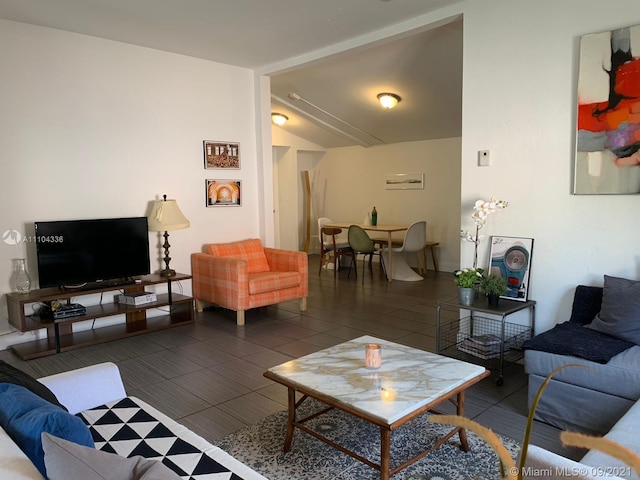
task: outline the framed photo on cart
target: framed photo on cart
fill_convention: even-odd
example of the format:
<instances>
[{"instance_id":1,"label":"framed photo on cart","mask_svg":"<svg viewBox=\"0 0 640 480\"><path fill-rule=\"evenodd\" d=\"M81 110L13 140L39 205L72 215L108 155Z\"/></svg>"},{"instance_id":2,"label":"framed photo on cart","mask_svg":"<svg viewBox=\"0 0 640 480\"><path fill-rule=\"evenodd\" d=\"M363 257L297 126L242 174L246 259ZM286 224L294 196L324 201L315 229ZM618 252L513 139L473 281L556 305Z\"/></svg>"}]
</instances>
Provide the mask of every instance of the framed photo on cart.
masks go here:
<instances>
[{"instance_id":1,"label":"framed photo on cart","mask_svg":"<svg viewBox=\"0 0 640 480\"><path fill-rule=\"evenodd\" d=\"M204 169L240 169L240 150L239 143L235 142L230 142L208 141L203 141L204 157Z\"/></svg>"},{"instance_id":2,"label":"framed photo on cart","mask_svg":"<svg viewBox=\"0 0 640 480\"><path fill-rule=\"evenodd\" d=\"M491 250L490 257L489 274L502 276L506 280L508 288L508 292L500 298L503 298L525 302L528 298L528 293L533 242L533 238L493 236L491 239Z\"/></svg>"},{"instance_id":3,"label":"framed photo on cart","mask_svg":"<svg viewBox=\"0 0 640 480\"><path fill-rule=\"evenodd\" d=\"M206 179L206 207L220 207L241 206L241 199L242 189L240 180L214 179Z\"/></svg>"}]
</instances>

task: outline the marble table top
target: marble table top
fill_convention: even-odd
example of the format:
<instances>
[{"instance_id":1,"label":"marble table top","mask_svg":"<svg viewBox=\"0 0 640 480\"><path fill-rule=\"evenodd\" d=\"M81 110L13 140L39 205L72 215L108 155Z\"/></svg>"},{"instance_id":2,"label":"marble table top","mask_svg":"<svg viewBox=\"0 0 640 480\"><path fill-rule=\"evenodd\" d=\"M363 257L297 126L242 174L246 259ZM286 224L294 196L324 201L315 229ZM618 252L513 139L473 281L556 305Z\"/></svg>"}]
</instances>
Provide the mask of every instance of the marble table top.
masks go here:
<instances>
[{"instance_id":1,"label":"marble table top","mask_svg":"<svg viewBox=\"0 0 640 480\"><path fill-rule=\"evenodd\" d=\"M283 379L286 383L331 397L343 404L391 424L417 409L442 397L467 381L484 374L485 368L480 366L369 336L364 336L267 369L272 376ZM382 366L374 371L365 367L365 346L368 342L382 345Z\"/></svg>"}]
</instances>

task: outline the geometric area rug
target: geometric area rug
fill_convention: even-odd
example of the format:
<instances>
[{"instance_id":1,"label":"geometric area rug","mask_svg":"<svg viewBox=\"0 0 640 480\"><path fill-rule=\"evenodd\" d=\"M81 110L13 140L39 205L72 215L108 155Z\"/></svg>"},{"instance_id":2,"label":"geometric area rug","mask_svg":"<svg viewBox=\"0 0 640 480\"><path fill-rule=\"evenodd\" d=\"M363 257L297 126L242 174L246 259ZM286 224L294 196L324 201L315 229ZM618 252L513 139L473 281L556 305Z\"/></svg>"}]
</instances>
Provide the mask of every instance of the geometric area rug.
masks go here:
<instances>
[{"instance_id":1,"label":"geometric area rug","mask_svg":"<svg viewBox=\"0 0 640 480\"><path fill-rule=\"evenodd\" d=\"M357 480L380 479L379 472L302 431L295 428L291 451L284 453L283 448L286 428L287 412L283 410L214 443L223 450L271 480ZM499 461L492 449L480 438L468 430L469 452L461 451L458 434L437 449L410 466L394 475L391 480L442 480L499 479ZM380 432L378 427L337 409L334 409L306 423L310 427L340 444L377 463L380 457ZM427 415L423 415L391 433L391 463L393 467L432 445L453 427L428 422ZM515 460L520 450L519 442L502 436L501 441ZM298 410L298 418L318 409L319 405L315 400L307 399Z\"/></svg>"}]
</instances>

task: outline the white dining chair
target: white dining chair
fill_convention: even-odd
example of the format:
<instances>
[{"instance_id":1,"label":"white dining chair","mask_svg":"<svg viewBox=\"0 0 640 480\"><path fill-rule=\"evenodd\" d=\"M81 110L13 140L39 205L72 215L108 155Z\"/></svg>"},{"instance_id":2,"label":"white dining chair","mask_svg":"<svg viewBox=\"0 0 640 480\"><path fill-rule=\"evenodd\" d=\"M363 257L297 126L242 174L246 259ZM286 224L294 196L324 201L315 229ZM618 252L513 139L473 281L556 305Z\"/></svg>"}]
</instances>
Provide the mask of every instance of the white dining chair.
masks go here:
<instances>
[{"instance_id":1,"label":"white dining chair","mask_svg":"<svg viewBox=\"0 0 640 480\"><path fill-rule=\"evenodd\" d=\"M406 231L402 245L400 247L392 248L390 253L388 248L383 250L381 257L384 262L388 262L388 254L393 255L393 269L392 276L393 280L410 281L422 281L424 278L413 270L409 265L404 258L404 253L416 253L424 251L426 244L426 231L427 221L418 221L411 224Z\"/></svg>"}]
</instances>

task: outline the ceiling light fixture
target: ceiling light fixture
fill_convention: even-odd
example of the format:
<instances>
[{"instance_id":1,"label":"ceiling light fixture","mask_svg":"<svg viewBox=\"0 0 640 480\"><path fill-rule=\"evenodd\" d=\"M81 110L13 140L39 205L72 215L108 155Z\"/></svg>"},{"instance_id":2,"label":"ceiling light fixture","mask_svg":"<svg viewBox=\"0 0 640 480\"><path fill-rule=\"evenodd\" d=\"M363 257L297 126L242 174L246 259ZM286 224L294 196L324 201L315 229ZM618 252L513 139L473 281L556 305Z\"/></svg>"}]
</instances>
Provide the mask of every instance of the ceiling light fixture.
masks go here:
<instances>
[{"instance_id":1,"label":"ceiling light fixture","mask_svg":"<svg viewBox=\"0 0 640 480\"><path fill-rule=\"evenodd\" d=\"M271 116L273 124L280 126L284 125L288 120L288 118L286 115L279 113L275 112L271 114Z\"/></svg>"},{"instance_id":2,"label":"ceiling light fixture","mask_svg":"<svg viewBox=\"0 0 640 480\"><path fill-rule=\"evenodd\" d=\"M378 99L383 108L388 109L394 108L401 100L401 98L399 95L391 93L381 93L377 95Z\"/></svg>"}]
</instances>

